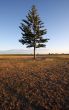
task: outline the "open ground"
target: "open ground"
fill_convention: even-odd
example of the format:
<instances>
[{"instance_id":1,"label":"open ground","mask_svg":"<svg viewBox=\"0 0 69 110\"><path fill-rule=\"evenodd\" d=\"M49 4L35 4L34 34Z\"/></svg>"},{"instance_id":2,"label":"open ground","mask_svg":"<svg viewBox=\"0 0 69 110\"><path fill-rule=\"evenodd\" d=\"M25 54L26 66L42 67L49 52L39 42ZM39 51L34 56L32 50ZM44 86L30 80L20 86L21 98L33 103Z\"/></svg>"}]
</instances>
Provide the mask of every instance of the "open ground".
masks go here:
<instances>
[{"instance_id":1,"label":"open ground","mask_svg":"<svg viewBox=\"0 0 69 110\"><path fill-rule=\"evenodd\" d=\"M69 55L40 55L39 57L37 56L36 60L34 60L32 54L31 56L23 55L0 55L0 110L69 110Z\"/></svg>"}]
</instances>

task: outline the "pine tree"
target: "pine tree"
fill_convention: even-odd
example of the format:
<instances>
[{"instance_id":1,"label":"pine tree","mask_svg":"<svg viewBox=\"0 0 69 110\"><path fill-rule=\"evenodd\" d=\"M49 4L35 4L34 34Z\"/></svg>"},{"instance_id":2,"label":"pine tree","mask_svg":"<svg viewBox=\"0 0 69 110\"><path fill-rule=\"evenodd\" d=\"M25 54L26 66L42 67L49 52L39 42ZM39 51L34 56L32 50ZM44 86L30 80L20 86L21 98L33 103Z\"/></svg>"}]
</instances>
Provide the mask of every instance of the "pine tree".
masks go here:
<instances>
[{"instance_id":1,"label":"pine tree","mask_svg":"<svg viewBox=\"0 0 69 110\"><path fill-rule=\"evenodd\" d=\"M37 48L44 47L47 45L44 43L48 42L49 39L48 38L44 39L42 36L46 34L47 34L47 30L45 29L44 28L43 23L40 19L39 15L38 15L36 7L33 5L31 9L31 11L30 9L27 16L26 17L26 21L24 18L22 21L21 26L18 27L21 29L22 33L21 32L22 36L22 38L18 41L20 42L24 45L25 43L27 46L27 48L33 47L34 49L34 60L35 58L35 49Z\"/></svg>"}]
</instances>

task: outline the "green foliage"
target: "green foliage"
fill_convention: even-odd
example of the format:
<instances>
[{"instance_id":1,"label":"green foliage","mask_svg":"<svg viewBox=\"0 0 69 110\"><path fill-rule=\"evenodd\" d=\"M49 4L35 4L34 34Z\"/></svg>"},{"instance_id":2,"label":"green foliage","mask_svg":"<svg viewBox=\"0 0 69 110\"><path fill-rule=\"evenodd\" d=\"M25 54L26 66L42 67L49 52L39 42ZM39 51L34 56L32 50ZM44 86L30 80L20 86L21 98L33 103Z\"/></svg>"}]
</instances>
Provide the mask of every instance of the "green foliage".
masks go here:
<instances>
[{"instance_id":1,"label":"green foliage","mask_svg":"<svg viewBox=\"0 0 69 110\"><path fill-rule=\"evenodd\" d=\"M29 9L29 12L27 16L26 17L27 20L24 20L23 18L21 25L22 26L19 26L22 31L22 37L19 41L23 44L26 44L28 48L29 47L34 47L35 44L35 48L43 47L46 45L44 44L44 45L40 43L45 43L46 42L50 39L43 39L42 36L43 35L47 33L47 30L45 29L41 29L44 28L43 23L40 19L39 14L38 16L37 11L35 7L36 6L32 6L31 12Z\"/></svg>"},{"instance_id":2,"label":"green foliage","mask_svg":"<svg viewBox=\"0 0 69 110\"><path fill-rule=\"evenodd\" d=\"M33 5L31 11L30 9L27 16L26 17L26 21L24 18L22 21L21 26L18 27L21 29L22 33L21 32L22 36L22 38L18 41L20 42L24 45L25 43L27 46L27 48L32 47L34 47L34 52L35 50L35 48L45 47L47 45L44 43L48 42L49 39L48 38L44 39L42 36L46 34L47 34L47 30L45 28L44 30L44 25L42 24L44 24L40 19L39 15L38 15L36 7Z\"/></svg>"}]
</instances>

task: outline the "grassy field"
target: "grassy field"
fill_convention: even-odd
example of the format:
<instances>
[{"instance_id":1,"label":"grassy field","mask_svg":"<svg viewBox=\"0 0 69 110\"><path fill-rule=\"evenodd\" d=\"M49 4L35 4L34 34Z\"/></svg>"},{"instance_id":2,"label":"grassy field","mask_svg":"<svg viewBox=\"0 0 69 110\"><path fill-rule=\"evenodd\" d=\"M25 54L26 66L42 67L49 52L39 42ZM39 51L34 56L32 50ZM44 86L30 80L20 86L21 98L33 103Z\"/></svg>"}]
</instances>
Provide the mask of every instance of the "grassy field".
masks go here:
<instances>
[{"instance_id":1,"label":"grassy field","mask_svg":"<svg viewBox=\"0 0 69 110\"><path fill-rule=\"evenodd\" d=\"M37 56L36 60L33 59L33 56L21 55L0 55L0 110L69 110L69 55L43 55Z\"/></svg>"}]
</instances>

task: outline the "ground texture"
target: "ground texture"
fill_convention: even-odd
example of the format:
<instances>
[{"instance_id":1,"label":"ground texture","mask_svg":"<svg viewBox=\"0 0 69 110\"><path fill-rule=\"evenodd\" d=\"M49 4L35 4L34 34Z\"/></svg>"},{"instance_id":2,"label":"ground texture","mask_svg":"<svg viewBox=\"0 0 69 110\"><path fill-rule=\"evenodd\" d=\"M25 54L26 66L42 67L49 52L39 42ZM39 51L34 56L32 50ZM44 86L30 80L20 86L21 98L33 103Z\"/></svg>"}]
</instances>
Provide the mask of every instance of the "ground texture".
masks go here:
<instances>
[{"instance_id":1,"label":"ground texture","mask_svg":"<svg viewBox=\"0 0 69 110\"><path fill-rule=\"evenodd\" d=\"M34 61L32 57L28 56L0 56L0 110L69 110L69 56L58 56L60 57L50 55L48 56L41 57L41 56Z\"/></svg>"}]
</instances>

